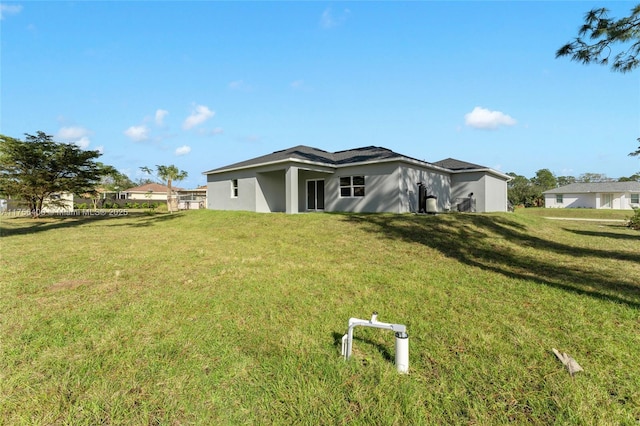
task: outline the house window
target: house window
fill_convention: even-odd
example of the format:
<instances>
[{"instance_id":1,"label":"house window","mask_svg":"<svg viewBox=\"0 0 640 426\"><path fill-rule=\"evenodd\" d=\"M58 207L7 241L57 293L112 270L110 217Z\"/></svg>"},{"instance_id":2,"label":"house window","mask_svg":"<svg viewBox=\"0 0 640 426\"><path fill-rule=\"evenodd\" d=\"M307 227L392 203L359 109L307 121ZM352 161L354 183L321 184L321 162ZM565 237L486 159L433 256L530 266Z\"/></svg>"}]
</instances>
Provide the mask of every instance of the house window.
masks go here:
<instances>
[{"instance_id":1,"label":"house window","mask_svg":"<svg viewBox=\"0 0 640 426\"><path fill-rule=\"evenodd\" d=\"M559 204L563 204L563 194L556 194L556 203Z\"/></svg>"},{"instance_id":2,"label":"house window","mask_svg":"<svg viewBox=\"0 0 640 426\"><path fill-rule=\"evenodd\" d=\"M340 197L364 197L365 193L365 181L364 176L350 176L346 177L340 177Z\"/></svg>"},{"instance_id":3,"label":"house window","mask_svg":"<svg viewBox=\"0 0 640 426\"><path fill-rule=\"evenodd\" d=\"M638 193L632 193L630 198L632 204L640 204L640 194Z\"/></svg>"},{"instance_id":4,"label":"house window","mask_svg":"<svg viewBox=\"0 0 640 426\"><path fill-rule=\"evenodd\" d=\"M237 179L233 179L232 181L231 179L231 197L233 198L237 198L238 196L238 181Z\"/></svg>"}]
</instances>

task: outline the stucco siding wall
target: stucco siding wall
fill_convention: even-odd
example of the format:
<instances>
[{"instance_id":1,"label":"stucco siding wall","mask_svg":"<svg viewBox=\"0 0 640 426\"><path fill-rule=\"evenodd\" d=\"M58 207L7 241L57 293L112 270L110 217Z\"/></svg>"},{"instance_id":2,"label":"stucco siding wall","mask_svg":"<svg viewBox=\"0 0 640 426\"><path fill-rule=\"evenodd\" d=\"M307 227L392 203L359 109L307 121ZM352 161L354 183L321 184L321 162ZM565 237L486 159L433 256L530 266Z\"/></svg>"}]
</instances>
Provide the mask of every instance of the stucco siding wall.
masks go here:
<instances>
[{"instance_id":1,"label":"stucco siding wall","mask_svg":"<svg viewBox=\"0 0 640 426\"><path fill-rule=\"evenodd\" d=\"M452 188L451 192L452 204L451 209L455 211L457 207L455 204L456 199L464 199L469 198L469 194L473 193L472 197L475 201L476 212L503 212L507 211L507 181L483 172L458 173L451 176L451 184Z\"/></svg>"},{"instance_id":2,"label":"stucco siding wall","mask_svg":"<svg viewBox=\"0 0 640 426\"><path fill-rule=\"evenodd\" d=\"M339 169L325 182L325 211L380 212L400 213L399 193L400 187L400 180L398 163L385 163L381 164L353 166ZM365 176L365 197L340 197L340 177L347 176Z\"/></svg>"},{"instance_id":3,"label":"stucco siding wall","mask_svg":"<svg viewBox=\"0 0 640 426\"><path fill-rule=\"evenodd\" d=\"M624 201L624 193L596 193L596 208L607 209L624 209L625 202ZM609 198L607 201L607 196Z\"/></svg>"},{"instance_id":4,"label":"stucco siding wall","mask_svg":"<svg viewBox=\"0 0 640 426\"><path fill-rule=\"evenodd\" d=\"M247 172L236 172L211 175L207 175L207 191L208 195L207 204L207 209L220 210L241 210L256 211L256 182L255 173ZM231 185L232 179L238 179L238 197L232 197L232 189Z\"/></svg>"},{"instance_id":5,"label":"stucco siding wall","mask_svg":"<svg viewBox=\"0 0 640 426\"><path fill-rule=\"evenodd\" d=\"M457 199L464 199L469 198L469 194L473 193L472 198L476 200L476 212L484 212L485 206L485 194L484 173L466 173L464 174L454 174L451 178L451 210L456 211L457 207L455 204Z\"/></svg>"},{"instance_id":6,"label":"stucco siding wall","mask_svg":"<svg viewBox=\"0 0 640 426\"><path fill-rule=\"evenodd\" d=\"M281 170L263 173L258 173L256 176L257 185L256 190L256 212L283 212L286 210L285 179L285 172Z\"/></svg>"},{"instance_id":7,"label":"stucco siding wall","mask_svg":"<svg viewBox=\"0 0 640 426\"><path fill-rule=\"evenodd\" d=\"M167 192L152 192L150 193L127 193L127 200L151 201L156 200L163 201L167 201Z\"/></svg>"},{"instance_id":8,"label":"stucco siding wall","mask_svg":"<svg viewBox=\"0 0 640 426\"><path fill-rule=\"evenodd\" d=\"M507 186L506 181L495 176L487 174L484 178L485 188L485 200L484 212L506 212L508 200L507 197Z\"/></svg>"},{"instance_id":9,"label":"stucco siding wall","mask_svg":"<svg viewBox=\"0 0 640 426\"><path fill-rule=\"evenodd\" d=\"M597 199L596 194L562 194L563 198L562 203L557 203L556 194L545 194L545 207L550 208L596 208L597 204Z\"/></svg>"},{"instance_id":10,"label":"stucco siding wall","mask_svg":"<svg viewBox=\"0 0 640 426\"><path fill-rule=\"evenodd\" d=\"M621 209L628 209L630 210L634 208L634 205L636 208L640 207L640 203L632 203L632 194L631 192L628 192L624 193L621 199ZM639 194L635 196L640 202L640 194Z\"/></svg>"},{"instance_id":11,"label":"stucco siding wall","mask_svg":"<svg viewBox=\"0 0 640 426\"><path fill-rule=\"evenodd\" d=\"M424 168L412 167L408 165L402 165L401 170L400 194L401 204L400 213L415 213L419 212L419 191L418 182L424 183L427 190L425 195L433 195L437 197L437 210L440 212L446 211L451 203L451 183L449 174L440 173Z\"/></svg>"}]
</instances>

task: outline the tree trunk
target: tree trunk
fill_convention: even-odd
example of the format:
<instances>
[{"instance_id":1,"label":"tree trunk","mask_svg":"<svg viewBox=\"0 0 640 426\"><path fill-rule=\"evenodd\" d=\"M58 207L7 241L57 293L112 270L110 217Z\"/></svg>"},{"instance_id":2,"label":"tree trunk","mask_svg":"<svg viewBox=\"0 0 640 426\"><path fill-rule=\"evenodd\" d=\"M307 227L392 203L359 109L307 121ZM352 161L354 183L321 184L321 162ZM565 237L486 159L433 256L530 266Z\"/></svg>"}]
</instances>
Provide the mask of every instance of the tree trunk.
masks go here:
<instances>
[{"instance_id":1,"label":"tree trunk","mask_svg":"<svg viewBox=\"0 0 640 426\"><path fill-rule=\"evenodd\" d=\"M41 213L44 199L44 197L42 198L35 197L30 200L30 203L31 215L33 219L39 218L40 214Z\"/></svg>"},{"instance_id":2,"label":"tree trunk","mask_svg":"<svg viewBox=\"0 0 640 426\"><path fill-rule=\"evenodd\" d=\"M168 192L167 195L167 203L168 211L171 213L173 213L172 194L172 181L170 177L167 181Z\"/></svg>"}]
</instances>

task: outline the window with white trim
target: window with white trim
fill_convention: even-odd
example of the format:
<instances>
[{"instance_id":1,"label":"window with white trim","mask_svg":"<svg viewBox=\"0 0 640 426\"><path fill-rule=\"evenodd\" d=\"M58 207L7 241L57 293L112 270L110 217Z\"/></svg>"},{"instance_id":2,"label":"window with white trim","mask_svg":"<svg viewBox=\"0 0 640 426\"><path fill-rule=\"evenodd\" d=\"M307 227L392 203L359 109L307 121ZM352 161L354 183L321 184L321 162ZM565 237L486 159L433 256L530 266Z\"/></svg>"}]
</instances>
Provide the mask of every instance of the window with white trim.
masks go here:
<instances>
[{"instance_id":1,"label":"window with white trim","mask_svg":"<svg viewBox=\"0 0 640 426\"><path fill-rule=\"evenodd\" d=\"M231 182L231 197L233 198L237 198L238 196L239 191L238 190L238 179L232 179Z\"/></svg>"},{"instance_id":2,"label":"window with white trim","mask_svg":"<svg viewBox=\"0 0 640 426\"><path fill-rule=\"evenodd\" d=\"M632 204L640 204L640 194L638 193L633 193L631 194L630 195L630 199Z\"/></svg>"},{"instance_id":3,"label":"window with white trim","mask_svg":"<svg viewBox=\"0 0 640 426\"><path fill-rule=\"evenodd\" d=\"M556 194L556 203L559 204L563 204L563 194Z\"/></svg>"},{"instance_id":4,"label":"window with white trim","mask_svg":"<svg viewBox=\"0 0 640 426\"><path fill-rule=\"evenodd\" d=\"M345 177L340 177L340 197L365 197L365 180L364 176L347 176Z\"/></svg>"}]
</instances>

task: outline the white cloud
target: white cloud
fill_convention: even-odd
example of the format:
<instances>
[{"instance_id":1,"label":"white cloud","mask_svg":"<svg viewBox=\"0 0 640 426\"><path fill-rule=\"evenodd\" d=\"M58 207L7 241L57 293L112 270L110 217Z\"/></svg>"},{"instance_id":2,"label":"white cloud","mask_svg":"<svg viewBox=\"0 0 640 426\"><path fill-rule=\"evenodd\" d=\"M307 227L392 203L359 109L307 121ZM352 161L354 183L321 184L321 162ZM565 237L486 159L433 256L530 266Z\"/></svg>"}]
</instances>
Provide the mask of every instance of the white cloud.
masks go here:
<instances>
[{"instance_id":1,"label":"white cloud","mask_svg":"<svg viewBox=\"0 0 640 426\"><path fill-rule=\"evenodd\" d=\"M20 5L14 5L0 4L0 20L4 20L5 16L17 14L22 11L22 6Z\"/></svg>"},{"instance_id":2,"label":"white cloud","mask_svg":"<svg viewBox=\"0 0 640 426\"><path fill-rule=\"evenodd\" d=\"M183 129L188 130L204 122L215 115L215 112L210 110L207 106L201 105L196 105L190 116L186 118L183 124Z\"/></svg>"},{"instance_id":3,"label":"white cloud","mask_svg":"<svg viewBox=\"0 0 640 426\"><path fill-rule=\"evenodd\" d=\"M346 21L350 13L350 9L344 9L341 14L336 16L333 12L331 8L326 8L323 12L320 19L320 26L325 29L330 29L340 25Z\"/></svg>"},{"instance_id":4,"label":"white cloud","mask_svg":"<svg viewBox=\"0 0 640 426\"><path fill-rule=\"evenodd\" d=\"M158 109L155 114L155 120L156 124L160 126L164 125L164 119L168 114L169 112L165 110L161 109Z\"/></svg>"},{"instance_id":5,"label":"white cloud","mask_svg":"<svg viewBox=\"0 0 640 426\"><path fill-rule=\"evenodd\" d=\"M188 145L183 145L175 150L175 155L180 156L188 154L191 152L191 147L187 146Z\"/></svg>"},{"instance_id":6,"label":"white cloud","mask_svg":"<svg viewBox=\"0 0 640 426\"><path fill-rule=\"evenodd\" d=\"M146 126L143 125L139 126L132 126L123 132L125 135L135 142L139 142L142 141L147 140L149 136L148 137L149 130Z\"/></svg>"},{"instance_id":7,"label":"white cloud","mask_svg":"<svg viewBox=\"0 0 640 426\"><path fill-rule=\"evenodd\" d=\"M516 120L510 116L499 111L493 111L480 107L476 107L469 113L465 114L465 125L478 129L496 129L501 126L512 126L516 124Z\"/></svg>"},{"instance_id":8,"label":"white cloud","mask_svg":"<svg viewBox=\"0 0 640 426\"><path fill-rule=\"evenodd\" d=\"M77 126L72 126L68 127L61 127L57 134L57 138L63 141L73 143L82 149L87 149L91 142L89 136L91 133L91 131L83 127Z\"/></svg>"},{"instance_id":9,"label":"white cloud","mask_svg":"<svg viewBox=\"0 0 640 426\"><path fill-rule=\"evenodd\" d=\"M57 138L67 141L75 141L84 137L88 136L91 132L87 129L79 126L72 126L68 127L63 127L58 131Z\"/></svg>"},{"instance_id":10,"label":"white cloud","mask_svg":"<svg viewBox=\"0 0 640 426\"><path fill-rule=\"evenodd\" d=\"M85 150L89 147L90 143L90 139L85 136L74 142L74 144L81 148L81 149Z\"/></svg>"}]
</instances>

